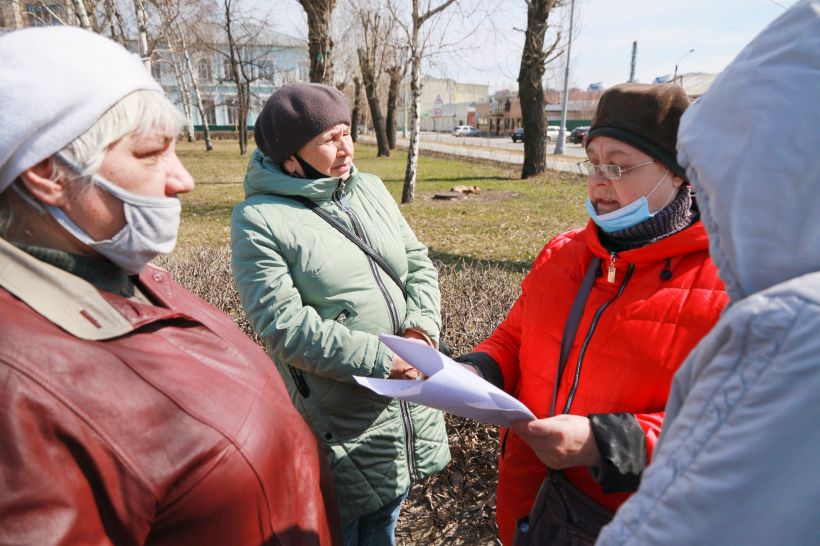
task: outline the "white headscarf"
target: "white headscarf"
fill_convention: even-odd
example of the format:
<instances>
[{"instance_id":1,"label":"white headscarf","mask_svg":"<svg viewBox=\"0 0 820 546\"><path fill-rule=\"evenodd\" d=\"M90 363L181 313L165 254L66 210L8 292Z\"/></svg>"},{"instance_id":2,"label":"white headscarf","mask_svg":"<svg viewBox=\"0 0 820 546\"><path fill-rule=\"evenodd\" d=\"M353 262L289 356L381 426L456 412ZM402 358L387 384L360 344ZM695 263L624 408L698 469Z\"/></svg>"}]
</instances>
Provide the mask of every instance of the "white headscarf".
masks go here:
<instances>
[{"instance_id":1,"label":"white headscarf","mask_svg":"<svg viewBox=\"0 0 820 546\"><path fill-rule=\"evenodd\" d=\"M0 166L0 194L23 172L63 148L90 128L104 113L121 99L136 90L162 90L137 57L115 42L94 33L74 27L40 27L15 31L0 37Z\"/></svg>"}]
</instances>

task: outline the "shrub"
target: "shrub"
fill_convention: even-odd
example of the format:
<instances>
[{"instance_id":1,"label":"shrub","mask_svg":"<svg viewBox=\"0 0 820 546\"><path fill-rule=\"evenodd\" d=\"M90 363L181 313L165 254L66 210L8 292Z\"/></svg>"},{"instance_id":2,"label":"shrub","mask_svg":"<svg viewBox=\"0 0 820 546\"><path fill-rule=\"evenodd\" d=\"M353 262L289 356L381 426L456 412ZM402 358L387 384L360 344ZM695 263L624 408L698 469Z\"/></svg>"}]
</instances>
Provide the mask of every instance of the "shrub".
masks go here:
<instances>
[{"instance_id":1,"label":"shrub","mask_svg":"<svg viewBox=\"0 0 820 546\"><path fill-rule=\"evenodd\" d=\"M498 436L495 427L448 415L446 419L453 461L442 473L415 484L405 504L396 534L398 542L405 545L425 544L470 545L495 544L495 487L497 479ZM437 263L442 297L443 330L455 354L463 354L489 335L504 317L518 295L523 272L485 262L461 261L453 264ZM260 343L241 308L230 268L230 249L226 247L188 247L180 249L172 256L159 259L157 264L169 270L180 284L231 316L241 329Z\"/></svg>"}]
</instances>

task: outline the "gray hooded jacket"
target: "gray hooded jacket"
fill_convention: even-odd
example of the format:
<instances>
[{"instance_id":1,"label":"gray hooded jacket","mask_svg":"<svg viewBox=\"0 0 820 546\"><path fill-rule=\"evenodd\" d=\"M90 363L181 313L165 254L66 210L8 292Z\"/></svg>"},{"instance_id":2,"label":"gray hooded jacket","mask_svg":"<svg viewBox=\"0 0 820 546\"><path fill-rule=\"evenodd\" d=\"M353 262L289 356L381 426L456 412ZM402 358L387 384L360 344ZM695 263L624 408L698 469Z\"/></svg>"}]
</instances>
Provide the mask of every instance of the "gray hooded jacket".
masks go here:
<instances>
[{"instance_id":1,"label":"gray hooded jacket","mask_svg":"<svg viewBox=\"0 0 820 546\"><path fill-rule=\"evenodd\" d=\"M695 186L703 220L710 237L710 252L733 302L713 330L692 352L674 379L660 441L640 487L601 534L597 544L668 545L804 545L820 543L820 316L820 151L820 0L802 0L755 38L683 117L678 137L678 158Z\"/></svg>"}]
</instances>

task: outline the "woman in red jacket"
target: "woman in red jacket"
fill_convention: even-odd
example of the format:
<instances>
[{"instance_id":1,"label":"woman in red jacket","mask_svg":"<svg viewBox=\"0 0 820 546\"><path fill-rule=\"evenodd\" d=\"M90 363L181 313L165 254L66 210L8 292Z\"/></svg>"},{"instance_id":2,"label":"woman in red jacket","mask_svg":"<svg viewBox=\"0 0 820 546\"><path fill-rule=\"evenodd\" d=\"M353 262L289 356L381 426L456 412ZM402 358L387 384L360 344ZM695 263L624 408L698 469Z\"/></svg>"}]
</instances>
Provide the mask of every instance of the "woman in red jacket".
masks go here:
<instances>
[{"instance_id":1,"label":"woman in red jacket","mask_svg":"<svg viewBox=\"0 0 820 546\"><path fill-rule=\"evenodd\" d=\"M548 468L564 471L568 481L601 507L614 511L638 485L643 468L648 464L663 421L663 412L673 374L688 353L717 320L728 299L708 254L707 236L682 169L674 156L679 117L691 101L678 85L621 84L603 93L585 145L589 159L578 166L589 177L587 207L591 220L586 227L556 236L542 251L522 285L522 293L500 326L470 353L458 359L525 403L539 419L533 422L517 422L512 430L502 430L496 515L502 543L512 545L516 522L528 514ZM580 300L577 328L566 332L568 352L563 371L558 378L559 355L570 311L577 296ZM580 289L588 268L595 277L587 296ZM557 378L554 411L549 412Z\"/></svg>"}]
</instances>

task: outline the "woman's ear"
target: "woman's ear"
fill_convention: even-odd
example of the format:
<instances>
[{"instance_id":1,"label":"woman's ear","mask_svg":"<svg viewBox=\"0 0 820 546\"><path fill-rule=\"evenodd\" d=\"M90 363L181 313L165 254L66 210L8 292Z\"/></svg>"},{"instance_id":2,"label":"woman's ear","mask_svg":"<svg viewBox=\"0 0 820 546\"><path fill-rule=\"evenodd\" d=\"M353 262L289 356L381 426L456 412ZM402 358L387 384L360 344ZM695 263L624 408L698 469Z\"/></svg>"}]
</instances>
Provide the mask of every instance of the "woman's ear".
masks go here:
<instances>
[{"instance_id":1,"label":"woman's ear","mask_svg":"<svg viewBox=\"0 0 820 546\"><path fill-rule=\"evenodd\" d=\"M292 176L303 177L301 167L295 157L292 155L284 160L281 166L283 171L288 174Z\"/></svg>"},{"instance_id":2,"label":"woman's ear","mask_svg":"<svg viewBox=\"0 0 820 546\"><path fill-rule=\"evenodd\" d=\"M64 183L60 178L53 180L52 175L55 168L55 164L51 158L46 158L33 166L25 170L19 177L30 194L43 204L58 207L63 207L68 201Z\"/></svg>"},{"instance_id":3,"label":"woman's ear","mask_svg":"<svg viewBox=\"0 0 820 546\"><path fill-rule=\"evenodd\" d=\"M679 188L687 182L682 178L676 175L673 175L672 180L673 185L675 188Z\"/></svg>"}]
</instances>

